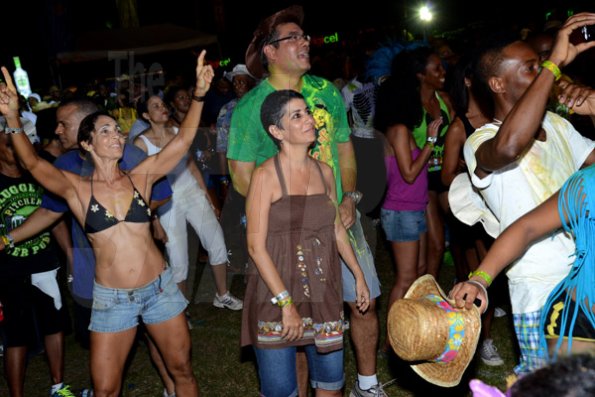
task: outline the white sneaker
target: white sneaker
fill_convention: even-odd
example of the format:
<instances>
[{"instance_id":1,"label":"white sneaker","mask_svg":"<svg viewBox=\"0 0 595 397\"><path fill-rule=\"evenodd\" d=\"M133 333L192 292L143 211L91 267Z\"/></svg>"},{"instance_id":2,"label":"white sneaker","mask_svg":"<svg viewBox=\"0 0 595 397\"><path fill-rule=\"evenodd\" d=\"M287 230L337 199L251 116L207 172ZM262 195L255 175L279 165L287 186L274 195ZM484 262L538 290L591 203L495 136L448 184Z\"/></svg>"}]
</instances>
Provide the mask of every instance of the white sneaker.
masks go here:
<instances>
[{"instance_id":1,"label":"white sneaker","mask_svg":"<svg viewBox=\"0 0 595 397\"><path fill-rule=\"evenodd\" d=\"M494 315L496 318L500 318L506 316L506 311L500 307L496 307L494 310Z\"/></svg>"},{"instance_id":2,"label":"white sneaker","mask_svg":"<svg viewBox=\"0 0 595 397\"><path fill-rule=\"evenodd\" d=\"M493 343L493 339L487 339L483 341L483 342L480 348L480 355L481 359L486 365L493 366L499 366L504 364L503 360L498 353L496 348Z\"/></svg>"},{"instance_id":3,"label":"white sneaker","mask_svg":"<svg viewBox=\"0 0 595 397\"><path fill-rule=\"evenodd\" d=\"M243 307L243 301L240 299L234 296L228 291L226 294L220 297L216 292L213 302L213 306L220 308L226 308L235 311L241 310Z\"/></svg>"},{"instance_id":4,"label":"white sneaker","mask_svg":"<svg viewBox=\"0 0 595 397\"><path fill-rule=\"evenodd\" d=\"M359 387L359 383L356 381L354 386L351 391L349 396L352 397L388 397L383 388L383 385L379 384L375 385L371 388L367 390L364 390Z\"/></svg>"}]
</instances>

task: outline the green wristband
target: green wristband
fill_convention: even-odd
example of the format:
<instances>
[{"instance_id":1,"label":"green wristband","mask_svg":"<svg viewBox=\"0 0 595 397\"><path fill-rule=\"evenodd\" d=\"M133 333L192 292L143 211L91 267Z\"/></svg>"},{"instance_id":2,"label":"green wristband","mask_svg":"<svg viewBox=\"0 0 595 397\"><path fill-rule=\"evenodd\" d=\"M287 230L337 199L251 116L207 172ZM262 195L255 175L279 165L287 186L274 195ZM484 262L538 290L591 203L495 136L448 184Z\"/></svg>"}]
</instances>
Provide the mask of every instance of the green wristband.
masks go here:
<instances>
[{"instance_id":1,"label":"green wristband","mask_svg":"<svg viewBox=\"0 0 595 397\"><path fill-rule=\"evenodd\" d=\"M560 68L556 64L551 61L547 60L546 60L541 64L541 68L549 70L554 76L555 77L555 81L558 81L561 77L561 72Z\"/></svg>"},{"instance_id":2,"label":"green wristband","mask_svg":"<svg viewBox=\"0 0 595 397\"><path fill-rule=\"evenodd\" d=\"M486 282L488 287L492 284L493 279L492 278L489 274L484 271L478 270L472 271L474 272L469 273L468 277L469 279L474 276L476 276L482 279Z\"/></svg>"}]
</instances>

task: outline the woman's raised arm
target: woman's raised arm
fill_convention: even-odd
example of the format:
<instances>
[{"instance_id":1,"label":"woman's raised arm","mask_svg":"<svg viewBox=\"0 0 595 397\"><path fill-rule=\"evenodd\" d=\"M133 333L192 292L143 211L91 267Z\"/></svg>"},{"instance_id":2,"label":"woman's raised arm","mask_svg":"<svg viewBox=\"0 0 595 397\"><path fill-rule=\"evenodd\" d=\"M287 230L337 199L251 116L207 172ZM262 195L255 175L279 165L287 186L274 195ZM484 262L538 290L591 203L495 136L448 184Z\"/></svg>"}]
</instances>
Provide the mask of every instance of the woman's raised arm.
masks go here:
<instances>
[{"instance_id":1,"label":"woman's raised arm","mask_svg":"<svg viewBox=\"0 0 595 397\"><path fill-rule=\"evenodd\" d=\"M23 130L22 124L20 120L18 94L11 77L5 66L1 68L6 85L0 88L0 111L7 121L7 126L4 133L11 135L12 145L23 167L32 174L35 179L46 189L68 200L71 196L75 194L74 186L64 173L39 156L27 137Z\"/></svg>"},{"instance_id":2,"label":"woman's raised arm","mask_svg":"<svg viewBox=\"0 0 595 397\"><path fill-rule=\"evenodd\" d=\"M150 156L133 169L131 173L139 173L148 174L150 184L173 169L188 151L196 135L198 128L204 103L204 97L210 87L214 74L212 67L204 62L206 51L202 50L197 60L196 73L196 84L190 107L180 127L178 134L157 154Z\"/></svg>"}]
</instances>

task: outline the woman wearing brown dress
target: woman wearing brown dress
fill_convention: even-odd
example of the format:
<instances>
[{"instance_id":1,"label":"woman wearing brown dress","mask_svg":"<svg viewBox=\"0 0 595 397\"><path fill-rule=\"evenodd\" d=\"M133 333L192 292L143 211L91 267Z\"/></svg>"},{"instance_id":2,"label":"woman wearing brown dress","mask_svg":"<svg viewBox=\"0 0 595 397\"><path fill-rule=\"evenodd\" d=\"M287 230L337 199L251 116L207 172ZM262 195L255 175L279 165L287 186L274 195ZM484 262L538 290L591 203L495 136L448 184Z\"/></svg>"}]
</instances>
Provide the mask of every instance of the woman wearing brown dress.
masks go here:
<instances>
[{"instance_id":1,"label":"woman wearing brown dress","mask_svg":"<svg viewBox=\"0 0 595 397\"><path fill-rule=\"evenodd\" d=\"M269 135L279 147L279 154L265 162L254 172L247 198L247 231L248 249L252 260L249 267L242 326L242 345L252 345L256 354L262 396L297 396L295 365L296 346L303 346L307 354L311 387L316 390L316 396L339 396L344 383L343 364L343 309L341 271L338 253L343 257L356 279L357 306L364 313L369 306L369 292L364 277L349 243L346 231L338 215L334 177L330 167L311 158L307 151L316 139L314 121L301 94L290 90L272 92L265 100L261 109L261 120Z\"/></svg>"}]
</instances>

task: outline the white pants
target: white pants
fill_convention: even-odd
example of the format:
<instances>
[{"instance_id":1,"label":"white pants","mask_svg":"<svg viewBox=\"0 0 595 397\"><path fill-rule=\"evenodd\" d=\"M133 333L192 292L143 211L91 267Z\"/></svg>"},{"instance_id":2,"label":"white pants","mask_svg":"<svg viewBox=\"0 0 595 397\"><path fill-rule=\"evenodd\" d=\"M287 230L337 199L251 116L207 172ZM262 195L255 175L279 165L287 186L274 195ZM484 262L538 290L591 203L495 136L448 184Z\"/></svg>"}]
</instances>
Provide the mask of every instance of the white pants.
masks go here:
<instances>
[{"instance_id":1,"label":"white pants","mask_svg":"<svg viewBox=\"0 0 595 397\"><path fill-rule=\"evenodd\" d=\"M221 226L212 209L204 191L196 184L189 186L184 186L180 189L176 189L174 183L171 207L168 211L160 216L160 221L167 234L168 240L166 247L175 282L179 283L187 279L189 264L187 222L191 225L197 234L202 245L208 253L210 265L217 265L228 262L227 251Z\"/></svg>"}]
</instances>

